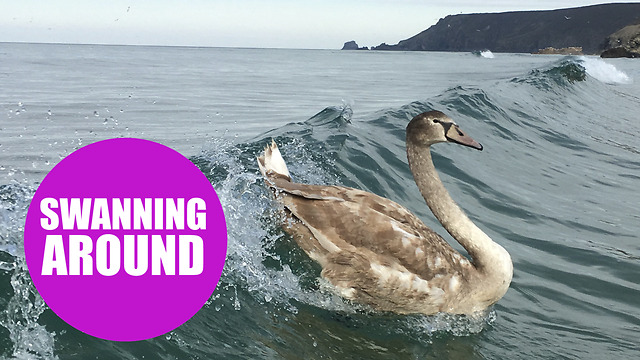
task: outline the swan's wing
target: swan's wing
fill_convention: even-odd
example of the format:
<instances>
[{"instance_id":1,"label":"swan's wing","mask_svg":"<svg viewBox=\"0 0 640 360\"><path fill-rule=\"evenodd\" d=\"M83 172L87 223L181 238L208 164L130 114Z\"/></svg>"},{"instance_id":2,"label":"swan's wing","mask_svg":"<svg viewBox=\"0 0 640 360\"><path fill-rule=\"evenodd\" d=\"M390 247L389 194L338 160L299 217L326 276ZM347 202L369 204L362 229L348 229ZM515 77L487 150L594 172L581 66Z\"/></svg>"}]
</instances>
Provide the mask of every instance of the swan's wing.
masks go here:
<instances>
[{"instance_id":1,"label":"swan's wing","mask_svg":"<svg viewBox=\"0 0 640 360\"><path fill-rule=\"evenodd\" d=\"M356 280L367 283L377 282L377 287L393 291L407 287L415 295L417 290L422 290L424 296L435 296L447 286L457 284L451 282L451 276L464 276L470 263L459 254L441 237L430 229L418 218L402 206L390 200L371 193L346 187L311 185L293 183L284 179L275 179L273 185L281 191L279 198L287 209L299 223L294 222L289 225L298 242L308 254L323 265L323 276L346 291L345 297L350 297L348 292L370 288L375 284L348 285Z\"/></svg>"}]
</instances>

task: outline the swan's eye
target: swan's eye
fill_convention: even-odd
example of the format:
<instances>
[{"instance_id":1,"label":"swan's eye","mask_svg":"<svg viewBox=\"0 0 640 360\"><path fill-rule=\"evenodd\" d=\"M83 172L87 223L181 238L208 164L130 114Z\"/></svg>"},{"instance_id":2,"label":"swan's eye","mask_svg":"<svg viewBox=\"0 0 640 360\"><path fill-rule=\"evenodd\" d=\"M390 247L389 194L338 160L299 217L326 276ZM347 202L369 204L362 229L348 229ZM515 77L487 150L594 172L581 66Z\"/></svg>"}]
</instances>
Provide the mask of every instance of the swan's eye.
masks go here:
<instances>
[{"instance_id":1,"label":"swan's eye","mask_svg":"<svg viewBox=\"0 0 640 360\"><path fill-rule=\"evenodd\" d=\"M437 119L433 119L433 121L432 119L433 123L439 123L441 122Z\"/></svg>"}]
</instances>

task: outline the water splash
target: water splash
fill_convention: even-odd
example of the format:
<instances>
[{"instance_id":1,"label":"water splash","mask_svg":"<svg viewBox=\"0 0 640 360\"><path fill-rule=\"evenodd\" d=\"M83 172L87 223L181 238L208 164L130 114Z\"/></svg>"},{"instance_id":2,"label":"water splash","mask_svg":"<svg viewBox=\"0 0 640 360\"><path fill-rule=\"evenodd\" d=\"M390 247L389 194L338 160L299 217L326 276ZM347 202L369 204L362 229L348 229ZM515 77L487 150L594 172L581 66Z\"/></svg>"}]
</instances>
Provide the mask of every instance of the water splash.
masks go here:
<instances>
[{"instance_id":1,"label":"water splash","mask_svg":"<svg viewBox=\"0 0 640 360\"><path fill-rule=\"evenodd\" d=\"M6 329L9 335L9 339L13 345L11 356L16 359L58 359L53 355L55 334L47 331L45 327L38 322L40 315L48 308L36 290L30 278L24 257L23 242L23 224L30 201L35 191L33 187L13 184L0 186L0 282L9 281L7 285L3 285L12 290L13 294L8 296L8 300L0 315L0 326Z\"/></svg>"},{"instance_id":2,"label":"water splash","mask_svg":"<svg viewBox=\"0 0 640 360\"><path fill-rule=\"evenodd\" d=\"M19 257L22 252L22 244L23 240L22 235L27 209L35 191L35 187L31 186L14 183L15 184L0 185L0 251L5 252L14 257Z\"/></svg>"},{"instance_id":3,"label":"water splash","mask_svg":"<svg viewBox=\"0 0 640 360\"><path fill-rule=\"evenodd\" d=\"M39 316L48 308L36 290L31 280L23 258L16 259L10 282L14 292L5 309L0 315L0 325L8 330L10 339L13 344L12 356L16 359L58 359L54 354L54 339L55 333L48 332L44 326L38 323Z\"/></svg>"},{"instance_id":4,"label":"water splash","mask_svg":"<svg viewBox=\"0 0 640 360\"><path fill-rule=\"evenodd\" d=\"M224 209L228 230L228 250L226 266L223 274L222 289L232 294L234 309L241 309L242 305L238 297L238 286L247 291L260 303L274 303L296 312L296 307L291 300L325 307L332 304L335 308L344 309L344 302L331 295L315 293L306 289L295 261L290 258L289 249L283 249L283 245L290 241L279 228L280 215L269 190L263 185L255 164L255 157L261 150L262 145L266 143L266 139L255 143L235 145L223 140L213 140L200 158L192 159L209 177L217 192ZM279 137L278 142L283 153L299 159L307 157L305 147L295 140L284 141ZM317 169L310 174L323 173ZM313 166L307 163L302 166Z\"/></svg>"}]
</instances>

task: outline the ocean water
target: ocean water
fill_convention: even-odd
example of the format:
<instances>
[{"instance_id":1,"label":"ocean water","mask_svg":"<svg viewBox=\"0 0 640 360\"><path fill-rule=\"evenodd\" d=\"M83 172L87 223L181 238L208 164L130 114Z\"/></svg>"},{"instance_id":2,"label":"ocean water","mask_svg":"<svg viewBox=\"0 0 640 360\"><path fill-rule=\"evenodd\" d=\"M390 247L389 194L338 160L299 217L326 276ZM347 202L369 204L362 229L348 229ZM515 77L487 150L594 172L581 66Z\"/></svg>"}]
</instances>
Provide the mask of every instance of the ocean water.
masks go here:
<instances>
[{"instance_id":1,"label":"ocean water","mask_svg":"<svg viewBox=\"0 0 640 360\"><path fill-rule=\"evenodd\" d=\"M512 54L401 52L134 47L25 44L0 44L0 359L632 359L640 357L640 145L640 67L637 60ZM164 336L140 342L112 342L93 338L66 325L42 301L30 281L22 247L24 218L35 189L50 169L73 150L96 141L115 137L137 137L158 141L187 155L209 178L224 206L229 232L228 256L222 279L209 302L188 322ZM274 203L259 176L255 158L270 139L276 139L296 181L354 186L393 199L409 208L445 238L453 242L430 213L413 182L405 157L404 128L413 115L432 109L444 111L486 148L482 153L447 143L433 147L434 161L448 190L473 221L512 254L515 276L508 292L483 319L470 319L461 315L405 316L373 312L335 296L318 277L319 269L279 228Z\"/></svg>"}]
</instances>

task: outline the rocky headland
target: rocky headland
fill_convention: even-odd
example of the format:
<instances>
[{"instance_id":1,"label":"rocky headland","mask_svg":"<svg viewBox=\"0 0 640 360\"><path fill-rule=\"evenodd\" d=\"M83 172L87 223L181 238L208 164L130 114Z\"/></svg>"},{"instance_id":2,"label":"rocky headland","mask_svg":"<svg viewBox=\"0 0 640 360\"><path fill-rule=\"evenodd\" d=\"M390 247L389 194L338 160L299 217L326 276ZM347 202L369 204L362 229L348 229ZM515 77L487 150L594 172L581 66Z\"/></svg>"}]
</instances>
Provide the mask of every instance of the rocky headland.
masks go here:
<instances>
[{"instance_id":1,"label":"rocky headland","mask_svg":"<svg viewBox=\"0 0 640 360\"><path fill-rule=\"evenodd\" d=\"M381 44L372 48L372 50L425 51L453 51L464 52L485 49L497 52L534 53L548 48L573 50L581 47L584 54L599 54L609 47L613 34L630 25L640 23L640 3L615 3L565 9L542 11L524 11L497 13L451 15L441 19L434 25L418 34L395 45ZM621 36L612 39L615 44L619 40L622 45L627 43L627 35ZM638 37L630 36L631 42L638 41ZM626 49L633 46L619 45Z\"/></svg>"},{"instance_id":2,"label":"rocky headland","mask_svg":"<svg viewBox=\"0 0 640 360\"><path fill-rule=\"evenodd\" d=\"M619 57L636 58L640 58L640 24L636 24L627 26L609 36L605 46L605 50L600 56L604 58Z\"/></svg>"}]
</instances>

